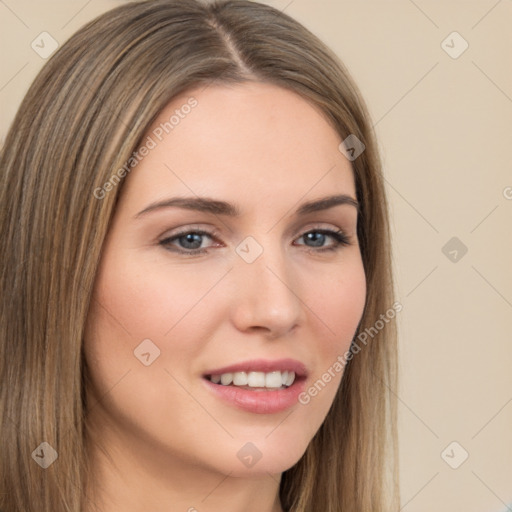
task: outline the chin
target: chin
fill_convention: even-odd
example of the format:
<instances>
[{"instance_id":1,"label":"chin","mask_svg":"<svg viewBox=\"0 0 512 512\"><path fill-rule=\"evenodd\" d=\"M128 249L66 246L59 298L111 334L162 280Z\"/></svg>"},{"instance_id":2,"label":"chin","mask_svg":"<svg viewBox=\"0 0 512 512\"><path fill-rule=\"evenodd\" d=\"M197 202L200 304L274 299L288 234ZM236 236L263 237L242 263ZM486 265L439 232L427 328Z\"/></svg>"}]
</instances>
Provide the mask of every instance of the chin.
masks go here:
<instances>
[{"instance_id":1,"label":"chin","mask_svg":"<svg viewBox=\"0 0 512 512\"><path fill-rule=\"evenodd\" d=\"M224 455L232 452L235 456L234 463L228 464L224 470L232 476L242 478L260 476L265 477L269 474L280 474L294 466L300 460L307 448L307 443L302 443L292 438L283 439L275 434L266 434L260 438L253 437L252 440L246 439L242 441L238 439L232 442L230 447L225 448L223 460L229 459Z\"/></svg>"}]
</instances>

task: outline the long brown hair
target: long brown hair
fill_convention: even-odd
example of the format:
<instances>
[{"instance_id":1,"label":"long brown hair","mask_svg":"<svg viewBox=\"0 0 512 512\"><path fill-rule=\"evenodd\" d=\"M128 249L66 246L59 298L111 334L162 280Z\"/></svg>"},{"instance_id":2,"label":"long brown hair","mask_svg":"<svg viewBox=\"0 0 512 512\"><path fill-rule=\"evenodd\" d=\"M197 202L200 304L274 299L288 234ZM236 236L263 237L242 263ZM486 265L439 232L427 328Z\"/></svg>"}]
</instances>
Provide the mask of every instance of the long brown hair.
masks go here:
<instances>
[{"instance_id":1,"label":"long brown hair","mask_svg":"<svg viewBox=\"0 0 512 512\"><path fill-rule=\"evenodd\" d=\"M85 393L87 373L82 350L82 339L101 251L122 183L100 198L95 194L128 160L159 113L174 96L202 84L254 81L269 82L294 91L318 107L343 140L351 133L364 143L365 151L352 162L360 210L358 233L368 290L365 310L357 333L370 329L394 301L387 205L378 152L367 109L356 86L340 61L320 40L295 20L270 6L244 0L222 0L206 3L195 0L157 0L124 4L91 21L61 46L43 67L24 98L5 141L0 158L2 210L0 232L3 245L1 271L0 406L0 509L4 512L79 512L84 507L84 491L88 473ZM392 390L396 388L396 327L391 321L347 363L339 390L326 419L297 464L283 473L279 491L283 510L297 512L378 512L398 510L396 439L396 404ZM45 441L58 453L58 460L45 470L35 463L34 452Z\"/></svg>"}]
</instances>

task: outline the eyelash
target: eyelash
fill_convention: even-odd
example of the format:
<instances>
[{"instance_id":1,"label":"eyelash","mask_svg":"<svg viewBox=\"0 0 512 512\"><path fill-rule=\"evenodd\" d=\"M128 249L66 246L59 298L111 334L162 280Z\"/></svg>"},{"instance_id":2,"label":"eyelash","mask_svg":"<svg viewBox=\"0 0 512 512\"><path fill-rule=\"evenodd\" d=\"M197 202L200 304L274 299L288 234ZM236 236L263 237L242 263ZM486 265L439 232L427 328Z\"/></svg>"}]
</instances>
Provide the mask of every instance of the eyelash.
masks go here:
<instances>
[{"instance_id":1,"label":"eyelash","mask_svg":"<svg viewBox=\"0 0 512 512\"><path fill-rule=\"evenodd\" d=\"M190 234L194 234L202 236L207 236L213 239L216 239L216 233L198 229L194 230L190 229L182 231L164 239L158 242L165 248L170 251L185 255L192 256L207 253L209 249L194 249L184 250L175 248L171 248L171 242ZM318 233L329 236L335 240L335 244L331 246L318 248L312 247L308 248L313 252L318 252L322 253L340 250L342 247L351 245L350 238L340 230L338 231L326 229L312 229L303 233L299 238L301 238L310 233Z\"/></svg>"}]
</instances>

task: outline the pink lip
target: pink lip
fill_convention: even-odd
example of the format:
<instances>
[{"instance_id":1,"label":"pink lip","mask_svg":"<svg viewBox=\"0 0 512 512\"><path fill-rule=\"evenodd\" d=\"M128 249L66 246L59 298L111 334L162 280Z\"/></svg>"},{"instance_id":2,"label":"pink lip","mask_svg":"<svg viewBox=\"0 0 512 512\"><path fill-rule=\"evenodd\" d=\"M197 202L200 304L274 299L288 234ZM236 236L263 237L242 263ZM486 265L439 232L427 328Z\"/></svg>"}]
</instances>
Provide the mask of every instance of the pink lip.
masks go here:
<instances>
[{"instance_id":1,"label":"pink lip","mask_svg":"<svg viewBox=\"0 0 512 512\"><path fill-rule=\"evenodd\" d=\"M225 386L221 384L215 384L204 377L203 381L206 387L219 398L228 403L248 412L259 414L271 414L281 412L297 404L299 396L304 390L305 386L305 378L297 379L290 387L280 390L258 391L253 391L244 389L234 386Z\"/></svg>"},{"instance_id":2,"label":"pink lip","mask_svg":"<svg viewBox=\"0 0 512 512\"><path fill-rule=\"evenodd\" d=\"M304 364L292 359L282 359L273 361L260 359L239 363L224 367L210 370L203 375L203 381L206 387L219 398L228 403L248 412L259 414L271 414L281 412L297 404L299 395L304 391L306 378L308 373ZM219 375L226 373L259 371L265 373L278 370L295 372L296 376L294 383L287 388L278 390L268 390L253 391L234 386L225 386L221 384L214 384L206 376Z\"/></svg>"},{"instance_id":3,"label":"pink lip","mask_svg":"<svg viewBox=\"0 0 512 512\"><path fill-rule=\"evenodd\" d=\"M242 372L248 372L255 371L268 373L274 371L294 371L297 377L307 377L308 372L305 365L294 359L286 358L287 359L272 360L274 361L261 359L241 362L224 367L210 370L203 374L204 376L219 375L226 373Z\"/></svg>"}]
</instances>

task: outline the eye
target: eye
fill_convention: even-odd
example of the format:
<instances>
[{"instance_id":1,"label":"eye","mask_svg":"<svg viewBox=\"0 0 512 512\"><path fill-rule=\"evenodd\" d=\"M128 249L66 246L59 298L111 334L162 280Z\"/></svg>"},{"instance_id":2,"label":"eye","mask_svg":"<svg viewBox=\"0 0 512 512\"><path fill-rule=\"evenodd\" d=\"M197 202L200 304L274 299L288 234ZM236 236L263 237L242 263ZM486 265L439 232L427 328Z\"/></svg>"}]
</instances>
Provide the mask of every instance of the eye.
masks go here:
<instances>
[{"instance_id":1,"label":"eye","mask_svg":"<svg viewBox=\"0 0 512 512\"><path fill-rule=\"evenodd\" d=\"M203 248L201 247L204 237L214 238L214 234L203 230L190 230L186 231L183 231L160 241L159 244L163 246L169 250L184 254L188 254L192 255L208 252ZM176 248L174 242L181 244Z\"/></svg>"},{"instance_id":2,"label":"eye","mask_svg":"<svg viewBox=\"0 0 512 512\"><path fill-rule=\"evenodd\" d=\"M158 244L170 251L190 256L207 253L209 247L203 247L204 238L216 239L218 235L214 232L210 232L203 230L193 230L189 229L172 235L161 240ZM340 230L314 229L306 232L296 240L304 239L306 243L296 245L304 245L315 252L336 251L343 247L351 244L350 238ZM327 246L324 244L330 237L334 242Z\"/></svg>"},{"instance_id":3,"label":"eye","mask_svg":"<svg viewBox=\"0 0 512 512\"><path fill-rule=\"evenodd\" d=\"M350 238L340 230L337 231L325 229L314 229L303 234L299 239L302 238L306 241L313 244L306 247L315 248L319 248L316 252L334 251L339 249L344 246L350 245ZM322 246L327 238L330 238L334 240L333 244L326 247Z\"/></svg>"}]
</instances>

